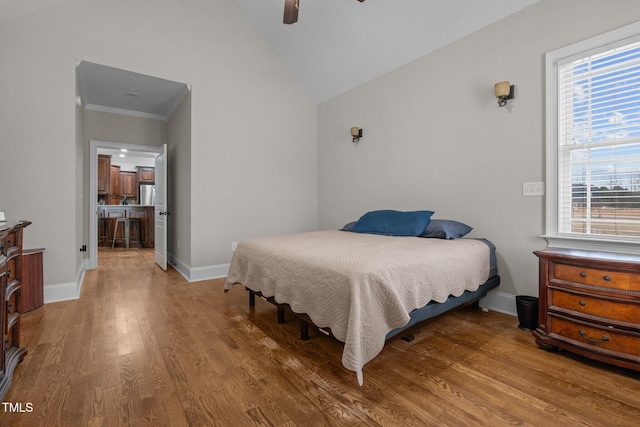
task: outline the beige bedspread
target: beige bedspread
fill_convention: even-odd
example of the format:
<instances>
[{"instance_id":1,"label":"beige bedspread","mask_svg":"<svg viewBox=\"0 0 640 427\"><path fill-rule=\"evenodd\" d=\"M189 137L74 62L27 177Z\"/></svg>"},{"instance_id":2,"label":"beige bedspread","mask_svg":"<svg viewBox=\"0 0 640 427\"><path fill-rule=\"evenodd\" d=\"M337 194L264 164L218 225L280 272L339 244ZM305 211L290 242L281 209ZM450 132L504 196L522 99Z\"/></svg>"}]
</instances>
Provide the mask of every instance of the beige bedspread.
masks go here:
<instances>
[{"instance_id":1,"label":"beige bedspread","mask_svg":"<svg viewBox=\"0 0 640 427\"><path fill-rule=\"evenodd\" d=\"M459 296L466 290L475 290L489 278L489 249L485 243L472 239L443 240L414 237L396 237L337 231L332 230L253 239L239 243L231 263L225 286L225 291L239 283L268 297L273 296L277 302L289 304L294 312L307 314L318 327L329 327L336 338L345 343L342 358L344 367L357 373L359 384L363 382L362 367L383 349L386 334L393 329L404 326L410 320L409 313L433 300L443 303L450 295Z\"/></svg>"}]
</instances>

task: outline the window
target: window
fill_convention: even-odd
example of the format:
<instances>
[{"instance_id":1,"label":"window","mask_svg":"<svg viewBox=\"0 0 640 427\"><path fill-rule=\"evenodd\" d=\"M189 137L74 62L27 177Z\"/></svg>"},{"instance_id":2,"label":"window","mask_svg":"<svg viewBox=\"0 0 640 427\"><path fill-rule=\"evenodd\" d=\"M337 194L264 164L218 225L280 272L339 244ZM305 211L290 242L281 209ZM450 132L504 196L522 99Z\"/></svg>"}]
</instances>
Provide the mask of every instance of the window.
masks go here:
<instances>
[{"instance_id":1,"label":"window","mask_svg":"<svg viewBox=\"0 0 640 427\"><path fill-rule=\"evenodd\" d=\"M547 54L547 180L549 184L547 194L547 228L546 237L554 246L600 247L627 252L640 243L640 23L638 23Z\"/></svg>"}]
</instances>

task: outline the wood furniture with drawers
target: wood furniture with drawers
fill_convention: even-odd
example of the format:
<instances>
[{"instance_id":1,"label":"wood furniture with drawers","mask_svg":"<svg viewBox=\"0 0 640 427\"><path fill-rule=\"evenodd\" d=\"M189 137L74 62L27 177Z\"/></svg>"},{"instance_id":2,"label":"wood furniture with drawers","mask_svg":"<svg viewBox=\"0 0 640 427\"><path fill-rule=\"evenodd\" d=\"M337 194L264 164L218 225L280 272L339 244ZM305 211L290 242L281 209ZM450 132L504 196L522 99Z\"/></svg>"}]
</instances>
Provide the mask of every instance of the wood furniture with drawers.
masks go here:
<instances>
[{"instance_id":1,"label":"wood furniture with drawers","mask_svg":"<svg viewBox=\"0 0 640 427\"><path fill-rule=\"evenodd\" d=\"M18 222L0 222L0 296L2 303L0 307L0 322L2 326L2 342L0 346L0 400L1 402L10 385L15 367L22 361L28 351L20 346L20 315L19 311L21 292L21 281L23 277L22 246L24 228L32 223L27 221Z\"/></svg>"},{"instance_id":2,"label":"wood furniture with drawers","mask_svg":"<svg viewBox=\"0 0 640 427\"><path fill-rule=\"evenodd\" d=\"M43 277L43 256L44 248L36 248L32 249L23 249L22 254L22 268L21 291L20 302L18 309L21 314L34 310L43 306L44 302L43 288L44 284Z\"/></svg>"},{"instance_id":3,"label":"wood furniture with drawers","mask_svg":"<svg viewBox=\"0 0 640 427\"><path fill-rule=\"evenodd\" d=\"M558 248L548 248L534 253L539 259L539 312L538 327L533 333L538 346L548 350L560 348L600 361L640 371L640 256Z\"/></svg>"}]
</instances>

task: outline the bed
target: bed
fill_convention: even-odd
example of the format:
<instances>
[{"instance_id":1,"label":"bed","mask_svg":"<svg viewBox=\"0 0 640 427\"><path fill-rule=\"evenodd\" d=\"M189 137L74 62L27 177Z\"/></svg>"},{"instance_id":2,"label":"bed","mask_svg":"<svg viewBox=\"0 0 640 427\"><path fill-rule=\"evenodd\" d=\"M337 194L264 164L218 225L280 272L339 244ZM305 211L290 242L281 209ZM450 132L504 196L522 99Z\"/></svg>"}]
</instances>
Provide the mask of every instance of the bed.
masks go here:
<instances>
[{"instance_id":1,"label":"bed","mask_svg":"<svg viewBox=\"0 0 640 427\"><path fill-rule=\"evenodd\" d=\"M500 280L496 269L494 245L485 239L436 239L408 236L395 236L329 230L253 239L239 243L233 257L225 285L225 293L238 283L250 291L250 301L254 302L256 294L278 306L279 321L284 310L296 314L305 322L311 322L318 327L330 330L332 335L344 344L342 365L357 374L358 384L363 385L363 367L381 351L386 341L418 323L457 307L478 301L491 289L499 285Z\"/></svg>"}]
</instances>

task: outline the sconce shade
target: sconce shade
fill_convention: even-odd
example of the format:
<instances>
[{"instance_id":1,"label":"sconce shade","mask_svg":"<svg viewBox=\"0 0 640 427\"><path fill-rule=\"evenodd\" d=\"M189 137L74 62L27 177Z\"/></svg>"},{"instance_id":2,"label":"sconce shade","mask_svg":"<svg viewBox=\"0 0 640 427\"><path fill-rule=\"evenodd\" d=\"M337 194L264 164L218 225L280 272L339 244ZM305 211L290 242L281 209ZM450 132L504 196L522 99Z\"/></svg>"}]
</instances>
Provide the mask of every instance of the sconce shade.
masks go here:
<instances>
[{"instance_id":1,"label":"sconce shade","mask_svg":"<svg viewBox=\"0 0 640 427\"><path fill-rule=\"evenodd\" d=\"M495 84L494 87L494 91L495 95L498 100L498 104L501 108L507 105L507 100L514 99L514 85L510 85L510 81L503 81Z\"/></svg>"},{"instance_id":2,"label":"sconce shade","mask_svg":"<svg viewBox=\"0 0 640 427\"><path fill-rule=\"evenodd\" d=\"M351 130L351 135L353 139L352 140L354 143L359 141L359 139L363 136L362 129L357 127L352 127Z\"/></svg>"},{"instance_id":3,"label":"sconce shade","mask_svg":"<svg viewBox=\"0 0 640 427\"><path fill-rule=\"evenodd\" d=\"M509 81L503 81L495 84L494 89L495 97L508 96L510 92L510 86Z\"/></svg>"}]
</instances>

